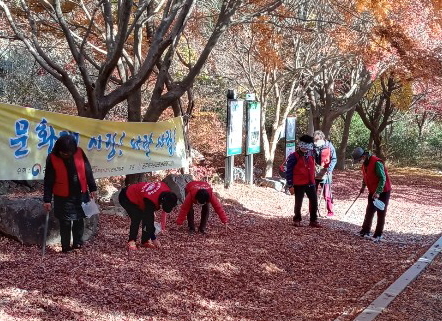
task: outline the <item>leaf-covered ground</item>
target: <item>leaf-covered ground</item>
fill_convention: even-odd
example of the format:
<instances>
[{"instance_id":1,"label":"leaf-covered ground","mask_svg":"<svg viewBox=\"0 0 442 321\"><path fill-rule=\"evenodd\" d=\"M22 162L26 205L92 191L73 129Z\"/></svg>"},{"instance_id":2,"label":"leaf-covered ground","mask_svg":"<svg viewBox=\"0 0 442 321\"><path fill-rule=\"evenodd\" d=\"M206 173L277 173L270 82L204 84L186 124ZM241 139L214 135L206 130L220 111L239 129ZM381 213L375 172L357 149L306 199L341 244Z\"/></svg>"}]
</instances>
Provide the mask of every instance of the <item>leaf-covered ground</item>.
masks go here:
<instances>
[{"instance_id":1,"label":"leaf-covered ground","mask_svg":"<svg viewBox=\"0 0 442 321\"><path fill-rule=\"evenodd\" d=\"M332 219L321 219L324 229L296 228L291 225L294 200L292 196L266 188L237 184L226 190L221 186L215 186L231 219L230 229L226 231L216 216L210 217L208 235L190 235L185 227L179 227L174 224L177 212L173 212L169 220L169 236L159 236L163 246L161 250L140 249L128 256L126 246L129 218L112 215L101 215L99 235L79 252L62 254L59 247L49 248L43 260L38 246L25 246L4 237L0 237L0 321L10 320L145 321L201 321L205 320L236 321L304 320L308 321L351 320L421 256L432 243L440 237L442 229L442 176L412 169L391 171L393 190L385 228L385 241L380 244L355 236L362 222L366 201L365 196L358 199L348 214L344 214L358 193L360 185L360 171L336 172L334 185L335 215ZM441 290L440 256L434 264L440 264L437 270L433 265L399 297L380 320L440 320ZM409 307L406 314L400 304L419 299L421 303ZM303 224L308 225L307 205L305 201Z\"/></svg>"}]
</instances>

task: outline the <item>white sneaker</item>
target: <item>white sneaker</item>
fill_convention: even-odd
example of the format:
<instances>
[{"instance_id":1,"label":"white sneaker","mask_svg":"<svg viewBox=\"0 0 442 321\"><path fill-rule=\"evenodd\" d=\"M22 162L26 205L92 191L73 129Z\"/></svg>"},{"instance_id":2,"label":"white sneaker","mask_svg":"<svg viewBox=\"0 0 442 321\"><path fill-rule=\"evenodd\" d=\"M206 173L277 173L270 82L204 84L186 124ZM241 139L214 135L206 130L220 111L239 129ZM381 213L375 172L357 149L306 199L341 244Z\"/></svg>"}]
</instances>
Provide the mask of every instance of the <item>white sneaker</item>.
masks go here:
<instances>
[{"instance_id":1,"label":"white sneaker","mask_svg":"<svg viewBox=\"0 0 442 321\"><path fill-rule=\"evenodd\" d=\"M383 237L381 236L377 236L379 237L373 237L373 242L376 243L380 243Z\"/></svg>"},{"instance_id":2,"label":"white sneaker","mask_svg":"<svg viewBox=\"0 0 442 321\"><path fill-rule=\"evenodd\" d=\"M372 238L370 234L371 233L364 233L358 232L356 233L355 234L355 235L365 239L370 239Z\"/></svg>"}]
</instances>

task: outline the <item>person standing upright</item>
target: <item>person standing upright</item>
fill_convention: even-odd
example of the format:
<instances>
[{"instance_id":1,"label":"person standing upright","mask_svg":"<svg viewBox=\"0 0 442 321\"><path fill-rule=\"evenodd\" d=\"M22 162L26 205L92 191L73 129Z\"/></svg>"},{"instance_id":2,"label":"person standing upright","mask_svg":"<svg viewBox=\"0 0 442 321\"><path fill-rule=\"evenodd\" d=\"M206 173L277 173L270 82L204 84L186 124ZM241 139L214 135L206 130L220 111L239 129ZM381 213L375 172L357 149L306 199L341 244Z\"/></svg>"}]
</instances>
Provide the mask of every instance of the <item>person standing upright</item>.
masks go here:
<instances>
[{"instance_id":1,"label":"person standing upright","mask_svg":"<svg viewBox=\"0 0 442 321\"><path fill-rule=\"evenodd\" d=\"M296 196L295 197L294 218L293 219L295 226L300 227L302 218L301 215L302 202L305 194L308 196L309 202L310 226L318 228L322 227L317 220L317 213L318 203L315 184L315 160L313 156L313 145L314 141L312 136L304 135L300 137L297 150L288 157L287 162L287 169L286 173L287 185L291 194Z\"/></svg>"},{"instance_id":2,"label":"person standing upright","mask_svg":"<svg viewBox=\"0 0 442 321\"><path fill-rule=\"evenodd\" d=\"M59 219L62 252L66 253L74 249L79 249L83 246L84 221L85 215L81 205L83 202L88 203L91 197L96 198L97 187L93 175L92 169L88 159L82 149L78 147L75 138L71 135L65 135L58 138L51 152L47 157L44 181L44 208L49 212L52 208L52 195L54 195L54 216ZM71 231L73 239L73 244L71 247Z\"/></svg>"},{"instance_id":3,"label":"person standing upright","mask_svg":"<svg viewBox=\"0 0 442 321\"><path fill-rule=\"evenodd\" d=\"M336 153L335 149L333 145L330 141L326 140L323 132L319 130L315 131L313 136L314 140L314 152L316 164L322 168L319 175L315 177L316 179L316 192L321 185L324 198L326 202L327 212L327 216L330 217L334 215L333 209L332 184L332 173L337 162Z\"/></svg>"},{"instance_id":4,"label":"person standing upright","mask_svg":"<svg viewBox=\"0 0 442 321\"><path fill-rule=\"evenodd\" d=\"M376 242L380 242L383 232L386 214L389 202L391 190L391 182L384 162L379 158L360 147L356 147L352 154L354 162L358 163L362 163L361 167L363 179L360 191L361 195L364 192L366 187L368 188L368 201L364 220L359 235L362 237L370 236L370 234L374 213L377 212L377 222L375 231L373 235L373 240ZM379 208L374 205L374 200L379 200L384 204L383 208Z\"/></svg>"}]
</instances>

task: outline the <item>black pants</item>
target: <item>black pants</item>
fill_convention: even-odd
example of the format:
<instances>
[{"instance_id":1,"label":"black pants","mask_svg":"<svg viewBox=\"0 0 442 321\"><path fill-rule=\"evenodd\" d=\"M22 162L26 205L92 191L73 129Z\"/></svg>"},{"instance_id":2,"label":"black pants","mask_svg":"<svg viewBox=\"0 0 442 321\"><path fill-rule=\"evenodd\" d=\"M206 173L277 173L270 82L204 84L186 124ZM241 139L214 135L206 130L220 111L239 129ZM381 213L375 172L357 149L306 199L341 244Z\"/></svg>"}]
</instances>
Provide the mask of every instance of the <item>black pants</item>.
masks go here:
<instances>
[{"instance_id":1,"label":"black pants","mask_svg":"<svg viewBox=\"0 0 442 321\"><path fill-rule=\"evenodd\" d=\"M379 200L385 203L385 207L382 211L376 208L373 203L373 193L369 193L365 217L360 234L369 234L371 229L374 213L377 212L377 222L375 232L372 237L378 237L382 235L384 227L386 213L390 197L390 191L386 192L382 192L379 196Z\"/></svg>"},{"instance_id":2,"label":"black pants","mask_svg":"<svg viewBox=\"0 0 442 321\"><path fill-rule=\"evenodd\" d=\"M83 241L82 239L84 231L84 223L83 219L73 220L69 220L59 219L60 229L61 242L63 251L66 251L70 249L71 233L72 231L73 243L74 246L82 245Z\"/></svg>"},{"instance_id":3,"label":"black pants","mask_svg":"<svg viewBox=\"0 0 442 321\"><path fill-rule=\"evenodd\" d=\"M200 225L198 231L201 232L205 232L209 216L209 204L205 203L202 207L201 214L201 218ZM195 231L195 223L194 212L193 205L187 215L188 226L191 231Z\"/></svg>"},{"instance_id":4,"label":"black pants","mask_svg":"<svg viewBox=\"0 0 442 321\"><path fill-rule=\"evenodd\" d=\"M309 200L309 205L310 221L313 222L317 220L318 198L317 200L316 187L314 183L310 185L294 185L295 204L294 211L295 214L293 220L296 221L301 221L302 217L301 216L301 211L304 194L306 194Z\"/></svg>"},{"instance_id":5,"label":"black pants","mask_svg":"<svg viewBox=\"0 0 442 321\"><path fill-rule=\"evenodd\" d=\"M126 188L123 188L119 195L119 200L120 204L126 211L131 220L129 232L129 241L136 241L138 236L138 231L141 223L142 227L141 244L147 241L150 239L155 241L156 237L154 231L148 231L148 226L153 226L154 222L154 212L150 213L147 213L141 209L135 204L130 201L127 197L126 192Z\"/></svg>"}]
</instances>

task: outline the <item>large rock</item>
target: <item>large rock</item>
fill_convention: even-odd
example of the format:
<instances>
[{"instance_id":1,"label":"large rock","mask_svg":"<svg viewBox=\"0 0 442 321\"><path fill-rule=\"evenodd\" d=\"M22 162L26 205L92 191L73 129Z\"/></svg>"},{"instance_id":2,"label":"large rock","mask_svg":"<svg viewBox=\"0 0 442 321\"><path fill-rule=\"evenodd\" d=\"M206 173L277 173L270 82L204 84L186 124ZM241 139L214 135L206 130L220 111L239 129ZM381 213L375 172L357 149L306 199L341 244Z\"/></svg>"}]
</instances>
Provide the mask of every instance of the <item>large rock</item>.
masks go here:
<instances>
[{"instance_id":1,"label":"large rock","mask_svg":"<svg viewBox=\"0 0 442 321\"><path fill-rule=\"evenodd\" d=\"M98 198L101 204L102 203L110 203L115 194L119 193L119 191L117 188L112 185L108 184L108 185L103 186L99 189L98 190Z\"/></svg>"},{"instance_id":2,"label":"large rock","mask_svg":"<svg viewBox=\"0 0 442 321\"><path fill-rule=\"evenodd\" d=\"M105 214L121 216L121 217L128 216L126 211L125 210L121 205L119 201L119 195L121 191L122 190L116 190L111 197L111 205L109 206L104 210L102 210L102 213Z\"/></svg>"},{"instance_id":3,"label":"large rock","mask_svg":"<svg viewBox=\"0 0 442 321\"><path fill-rule=\"evenodd\" d=\"M24 244L42 244L46 214L43 208L41 198L15 198L4 196L0 196L0 232L15 239ZM55 244L60 243L59 226L59 221L54 216L52 211L49 218L47 240L47 244ZM86 242L98 232L98 215L95 215L90 218L85 218L85 229L83 238Z\"/></svg>"},{"instance_id":4,"label":"large rock","mask_svg":"<svg viewBox=\"0 0 442 321\"><path fill-rule=\"evenodd\" d=\"M2 180L4 181L0 181L0 195L6 195L12 193L26 193L40 191L43 189L43 181L39 180L32 181L20 180Z\"/></svg>"},{"instance_id":5,"label":"large rock","mask_svg":"<svg viewBox=\"0 0 442 321\"><path fill-rule=\"evenodd\" d=\"M194 162L197 163L203 162L205 159L204 155L197 150L192 148L191 151L191 157Z\"/></svg>"},{"instance_id":6,"label":"large rock","mask_svg":"<svg viewBox=\"0 0 442 321\"><path fill-rule=\"evenodd\" d=\"M182 175L174 174L168 174L163 180L163 182L167 184L172 191L177 195L178 199L178 204L182 204L184 202L185 196L185 188L186 184L192 181L193 181L193 179L191 175L187 174Z\"/></svg>"},{"instance_id":7,"label":"large rock","mask_svg":"<svg viewBox=\"0 0 442 321\"><path fill-rule=\"evenodd\" d=\"M258 186L267 187L272 188L278 191L283 191L284 189L285 184L285 180L281 179L270 178L266 177L267 178L260 178L258 181Z\"/></svg>"}]
</instances>

